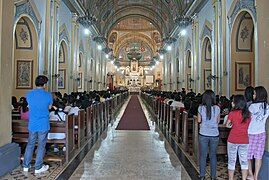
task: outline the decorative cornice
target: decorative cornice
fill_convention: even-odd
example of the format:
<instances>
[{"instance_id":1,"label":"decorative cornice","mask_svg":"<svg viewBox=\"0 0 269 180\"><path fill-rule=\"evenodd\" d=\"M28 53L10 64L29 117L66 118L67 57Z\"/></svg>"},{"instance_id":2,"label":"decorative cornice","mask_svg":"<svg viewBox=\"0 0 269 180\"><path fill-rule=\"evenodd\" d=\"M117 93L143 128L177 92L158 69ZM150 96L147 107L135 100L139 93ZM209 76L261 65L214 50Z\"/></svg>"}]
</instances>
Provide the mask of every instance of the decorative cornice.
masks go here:
<instances>
[{"instance_id":1,"label":"decorative cornice","mask_svg":"<svg viewBox=\"0 0 269 180\"><path fill-rule=\"evenodd\" d=\"M185 51L190 50L191 50L191 45L190 40L187 40Z\"/></svg>"},{"instance_id":2,"label":"decorative cornice","mask_svg":"<svg viewBox=\"0 0 269 180\"><path fill-rule=\"evenodd\" d=\"M163 39L163 43L167 44L171 44L175 42L176 42L176 38L172 37L167 37Z\"/></svg>"},{"instance_id":3,"label":"decorative cornice","mask_svg":"<svg viewBox=\"0 0 269 180\"><path fill-rule=\"evenodd\" d=\"M103 49L103 53L104 51L107 55L108 54L113 51L112 50L112 49L108 47L106 47Z\"/></svg>"},{"instance_id":4,"label":"decorative cornice","mask_svg":"<svg viewBox=\"0 0 269 180\"><path fill-rule=\"evenodd\" d=\"M192 21L192 18L187 16L185 16L179 15L181 16L177 16L174 21L175 21L175 24L180 27L182 28L186 28L187 26L191 25Z\"/></svg>"},{"instance_id":5,"label":"decorative cornice","mask_svg":"<svg viewBox=\"0 0 269 180\"><path fill-rule=\"evenodd\" d=\"M203 30L201 34L201 37L200 38L202 39L206 37L209 37L211 41L212 39L212 30L210 29L209 28L207 25L204 25Z\"/></svg>"},{"instance_id":6,"label":"decorative cornice","mask_svg":"<svg viewBox=\"0 0 269 180\"><path fill-rule=\"evenodd\" d=\"M28 15L31 19L33 22L35 27L36 27L38 34L40 34L41 30L41 25L42 21L38 19L38 18L30 2L26 2L28 3L18 4L20 5L16 6L16 10L15 14L14 21L15 22L24 14Z\"/></svg>"},{"instance_id":7,"label":"decorative cornice","mask_svg":"<svg viewBox=\"0 0 269 180\"><path fill-rule=\"evenodd\" d=\"M241 10L245 9L250 11L253 17L255 22L257 21L257 15L256 11L255 2L252 0L238 0L234 7L234 10L233 8L232 12L228 18L229 27L231 30L234 21L238 14Z\"/></svg>"},{"instance_id":8,"label":"decorative cornice","mask_svg":"<svg viewBox=\"0 0 269 180\"><path fill-rule=\"evenodd\" d=\"M77 22L81 24L86 28L90 28L89 27L96 24L97 22L97 18L92 14L88 12L90 11L87 11L85 16L78 17Z\"/></svg>"},{"instance_id":9,"label":"decorative cornice","mask_svg":"<svg viewBox=\"0 0 269 180\"><path fill-rule=\"evenodd\" d=\"M162 47L162 49L161 47L158 51L159 54L163 54L167 53L167 50Z\"/></svg>"},{"instance_id":10,"label":"decorative cornice","mask_svg":"<svg viewBox=\"0 0 269 180\"><path fill-rule=\"evenodd\" d=\"M65 40L68 44L70 42L69 39L69 35L66 28L66 25L65 24L60 27L61 30L59 34L59 42L62 42L60 41Z\"/></svg>"},{"instance_id":11,"label":"decorative cornice","mask_svg":"<svg viewBox=\"0 0 269 180\"><path fill-rule=\"evenodd\" d=\"M100 44L105 43L107 42L107 38L106 38L102 36L97 36L93 38L93 42L94 40L95 42Z\"/></svg>"}]
</instances>

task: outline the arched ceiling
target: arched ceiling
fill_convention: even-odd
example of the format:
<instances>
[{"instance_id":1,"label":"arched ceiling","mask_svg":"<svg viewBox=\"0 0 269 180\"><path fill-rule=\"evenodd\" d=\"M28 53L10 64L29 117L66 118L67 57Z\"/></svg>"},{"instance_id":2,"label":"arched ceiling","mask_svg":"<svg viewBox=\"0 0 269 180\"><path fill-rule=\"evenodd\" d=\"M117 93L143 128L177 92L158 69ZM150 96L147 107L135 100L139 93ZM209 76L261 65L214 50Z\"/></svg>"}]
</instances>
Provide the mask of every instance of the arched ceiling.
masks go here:
<instances>
[{"instance_id":1,"label":"arched ceiling","mask_svg":"<svg viewBox=\"0 0 269 180\"><path fill-rule=\"evenodd\" d=\"M189 6L191 5L194 0L91 0L88 5L88 9L90 13L96 16L98 21L96 25L100 31L103 36L108 37L112 29L116 26L118 22L122 21L124 19L131 17L141 17L148 20L150 22L158 29L162 37L167 36L172 30L174 26L174 18L179 15L184 13Z\"/></svg>"}]
</instances>

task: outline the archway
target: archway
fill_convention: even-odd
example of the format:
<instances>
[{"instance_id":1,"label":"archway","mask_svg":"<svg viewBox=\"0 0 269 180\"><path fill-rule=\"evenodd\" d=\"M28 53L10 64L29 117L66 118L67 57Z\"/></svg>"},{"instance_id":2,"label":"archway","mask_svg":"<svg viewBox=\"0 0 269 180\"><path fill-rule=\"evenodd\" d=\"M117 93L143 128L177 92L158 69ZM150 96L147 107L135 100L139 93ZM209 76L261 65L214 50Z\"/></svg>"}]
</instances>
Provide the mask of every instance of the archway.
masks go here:
<instances>
[{"instance_id":1,"label":"archway","mask_svg":"<svg viewBox=\"0 0 269 180\"><path fill-rule=\"evenodd\" d=\"M192 89L192 82L191 73L192 63L192 59L191 50L187 50L186 53L186 77L187 75L186 79L186 83L185 86L186 84L186 89L188 90Z\"/></svg>"},{"instance_id":2,"label":"archway","mask_svg":"<svg viewBox=\"0 0 269 180\"><path fill-rule=\"evenodd\" d=\"M36 29L29 17L23 16L18 21L15 25L14 30L14 46L13 75L13 88L12 92L14 96L19 97L25 96L28 90L34 88L34 80L38 73L38 39Z\"/></svg>"},{"instance_id":3,"label":"archway","mask_svg":"<svg viewBox=\"0 0 269 180\"><path fill-rule=\"evenodd\" d=\"M230 88L232 94L239 93L245 90L246 87L252 85L253 87L255 80L255 74L254 70L255 62L255 58L254 35L254 25L253 20L251 16L248 12L244 11L239 13L234 22L232 30L231 41L231 73Z\"/></svg>"},{"instance_id":4,"label":"archway","mask_svg":"<svg viewBox=\"0 0 269 180\"><path fill-rule=\"evenodd\" d=\"M59 53L59 64L58 75L59 73L58 82L58 88L61 93L66 93L68 88L68 63L68 50L66 42L63 39L60 44Z\"/></svg>"},{"instance_id":5,"label":"archway","mask_svg":"<svg viewBox=\"0 0 269 180\"><path fill-rule=\"evenodd\" d=\"M201 64L201 86L200 86L203 91L208 89L212 89L212 48L210 39L207 37L205 37L202 45L202 49Z\"/></svg>"}]
</instances>

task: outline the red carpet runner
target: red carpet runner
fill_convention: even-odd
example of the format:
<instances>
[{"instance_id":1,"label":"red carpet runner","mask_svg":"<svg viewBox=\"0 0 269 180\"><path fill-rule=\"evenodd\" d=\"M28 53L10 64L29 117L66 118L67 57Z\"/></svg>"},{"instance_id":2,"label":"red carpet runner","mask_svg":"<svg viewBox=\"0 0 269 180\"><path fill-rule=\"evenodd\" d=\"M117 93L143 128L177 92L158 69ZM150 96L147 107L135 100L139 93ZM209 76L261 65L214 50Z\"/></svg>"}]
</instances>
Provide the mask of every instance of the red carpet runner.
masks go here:
<instances>
[{"instance_id":1,"label":"red carpet runner","mask_svg":"<svg viewBox=\"0 0 269 180\"><path fill-rule=\"evenodd\" d=\"M121 119L116 129L117 130L149 130L149 126L147 120L143 111L141 105L137 96L131 96L131 98Z\"/></svg>"}]
</instances>

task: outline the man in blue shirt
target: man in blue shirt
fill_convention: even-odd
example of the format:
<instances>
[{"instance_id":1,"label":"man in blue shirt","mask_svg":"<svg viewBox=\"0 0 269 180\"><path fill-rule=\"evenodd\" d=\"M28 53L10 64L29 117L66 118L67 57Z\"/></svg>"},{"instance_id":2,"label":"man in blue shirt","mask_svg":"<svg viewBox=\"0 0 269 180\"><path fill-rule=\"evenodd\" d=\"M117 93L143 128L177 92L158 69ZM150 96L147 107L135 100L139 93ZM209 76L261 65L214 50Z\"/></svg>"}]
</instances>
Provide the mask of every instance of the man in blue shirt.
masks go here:
<instances>
[{"instance_id":1,"label":"man in blue shirt","mask_svg":"<svg viewBox=\"0 0 269 180\"><path fill-rule=\"evenodd\" d=\"M47 136L50 129L49 118L49 110L51 107L53 101L51 93L45 91L45 87L48 80L47 76L39 75L35 81L36 89L34 89L27 94L26 98L29 105L29 122L28 126L29 134L28 141L24 156L23 171L27 172L29 171L30 163L31 162L36 141L38 142L35 166L35 173L40 173L48 170L49 166L43 164L43 159L45 152L45 148L47 140Z\"/></svg>"}]
</instances>

